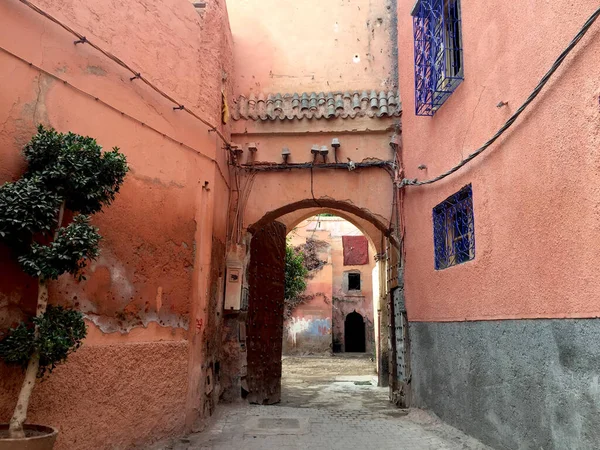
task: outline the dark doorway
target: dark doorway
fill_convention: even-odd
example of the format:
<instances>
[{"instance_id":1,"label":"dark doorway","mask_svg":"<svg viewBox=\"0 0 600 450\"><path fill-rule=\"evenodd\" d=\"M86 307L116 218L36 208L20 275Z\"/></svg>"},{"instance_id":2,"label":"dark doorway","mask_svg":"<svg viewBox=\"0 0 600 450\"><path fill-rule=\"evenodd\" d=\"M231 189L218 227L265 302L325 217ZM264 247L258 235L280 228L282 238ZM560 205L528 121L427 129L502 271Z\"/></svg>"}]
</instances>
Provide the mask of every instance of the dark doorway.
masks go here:
<instances>
[{"instance_id":1,"label":"dark doorway","mask_svg":"<svg viewBox=\"0 0 600 450\"><path fill-rule=\"evenodd\" d=\"M346 316L344 327L345 352L358 352L365 353L365 324L362 315L354 311Z\"/></svg>"}]
</instances>

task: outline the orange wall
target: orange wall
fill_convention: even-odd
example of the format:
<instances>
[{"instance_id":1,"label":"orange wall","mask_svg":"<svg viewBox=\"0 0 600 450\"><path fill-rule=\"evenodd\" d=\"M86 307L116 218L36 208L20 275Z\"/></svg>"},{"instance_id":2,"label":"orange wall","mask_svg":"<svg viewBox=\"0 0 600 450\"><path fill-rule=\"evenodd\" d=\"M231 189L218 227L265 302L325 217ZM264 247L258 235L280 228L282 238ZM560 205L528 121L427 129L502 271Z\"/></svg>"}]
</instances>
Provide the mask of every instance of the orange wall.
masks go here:
<instances>
[{"instance_id":1,"label":"orange wall","mask_svg":"<svg viewBox=\"0 0 600 450\"><path fill-rule=\"evenodd\" d=\"M7 0L0 5L0 47L91 94L92 99L0 50L0 183L18 178L25 167L20 150L32 136L38 123L93 137L106 149L117 146L126 154L131 170L115 203L93 219L103 235L100 258L89 266L87 282L78 283L66 276L51 285L51 301L77 306L88 316L89 336L83 349L37 390L33 398L30 418L60 428L58 449L124 447L176 433L212 411L219 392L205 398L204 369L220 356L216 347L218 322L207 317L214 312L218 278L223 267L226 221L229 183L222 144L207 127L184 113L139 81L129 81L130 74L88 45L73 45L74 37L16 0ZM224 4L210 4L201 18L187 0L168 0L158 4L143 0L121 8L107 2L39 0L37 5L134 67L156 85L211 122L220 125L221 87L231 96L231 85L223 80L232 76L231 40ZM35 296L35 281L23 276L4 248L0 248L0 328L4 329L31 310ZM21 377L19 371L0 366L0 420L8 420ZM138 122L94 100L93 96L135 118ZM94 436L88 434L93 424Z\"/></svg>"},{"instance_id":2,"label":"orange wall","mask_svg":"<svg viewBox=\"0 0 600 450\"><path fill-rule=\"evenodd\" d=\"M398 86L394 71L397 64L394 49L396 31L394 2L373 2L365 0L341 2L311 0L284 5L277 0L228 0L234 44L235 74L235 97L275 93L332 92L344 90L394 90ZM348 158L357 162L369 157L387 160L393 157L388 143L399 117L366 119L313 119L274 121L237 120L232 123L233 140L241 146L253 141L259 146L255 161L281 163L281 149L288 146L292 154L289 161L295 163L312 161L310 149L313 144L329 146L334 136L341 140L338 161L346 163ZM257 174L249 189L248 199L243 216L243 228L253 225L267 213L315 197L344 203L348 212L363 211L365 218L388 226L392 201L392 189L390 177L379 168L353 172L316 169L313 174L311 191L311 176L308 170ZM320 206L313 204L296 205L294 209ZM249 163L247 149L241 162ZM331 152L328 161L334 161ZM292 212L288 210L277 215Z\"/></svg>"},{"instance_id":3,"label":"orange wall","mask_svg":"<svg viewBox=\"0 0 600 450\"><path fill-rule=\"evenodd\" d=\"M600 226L600 178L598 152L600 145L600 79L597 63L600 59L600 29L597 23L569 57L538 98L512 128L486 152L457 173L434 185L406 188L405 205L406 237L406 296L408 316L411 321L444 321L523 318L598 317L600 312L598 300L600 269L595 261L598 253L596 233ZM410 13L414 0L399 0L398 4L399 32L400 84L404 108L403 123L404 164L407 178L431 178L450 168L490 138L525 99L596 7L598 2L587 0L579 1L576 7L568 2L508 2L497 0L486 2L462 2L462 19L465 80L432 118L414 116L413 28ZM432 227L432 208L468 183L473 186L476 256L473 261L435 272ZM509 102L507 107L497 108L499 101ZM421 163L427 166L426 172L416 169Z\"/></svg>"},{"instance_id":4,"label":"orange wall","mask_svg":"<svg viewBox=\"0 0 600 450\"><path fill-rule=\"evenodd\" d=\"M384 86L392 87L397 83L392 75L396 62L392 57L392 41L394 15L389 2L364 0L341 2L310 0L285 4L277 0L228 0L235 48L236 93L248 95L252 92L302 92L350 89L377 89Z\"/></svg>"}]
</instances>

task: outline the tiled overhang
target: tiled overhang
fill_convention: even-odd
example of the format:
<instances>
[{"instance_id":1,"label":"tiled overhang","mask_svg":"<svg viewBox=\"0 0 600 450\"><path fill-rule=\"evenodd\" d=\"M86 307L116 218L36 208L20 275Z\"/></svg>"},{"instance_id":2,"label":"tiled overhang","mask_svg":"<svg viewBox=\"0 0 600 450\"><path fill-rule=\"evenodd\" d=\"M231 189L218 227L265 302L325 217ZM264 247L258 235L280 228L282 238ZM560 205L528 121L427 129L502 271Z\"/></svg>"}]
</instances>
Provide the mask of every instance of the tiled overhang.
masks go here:
<instances>
[{"instance_id":1,"label":"tiled overhang","mask_svg":"<svg viewBox=\"0 0 600 450\"><path fill-rule=\"evenodd\" d=\"M356 91L282 94L280 93L256 96L252 93L247 97L242 95L238 98L233 110L232 116L234 120L275 121L281 121L299 119L352 119L364 117L375 118L397 117L401 115L402 108L398 91Z\"/></svg>"}]
</instances>

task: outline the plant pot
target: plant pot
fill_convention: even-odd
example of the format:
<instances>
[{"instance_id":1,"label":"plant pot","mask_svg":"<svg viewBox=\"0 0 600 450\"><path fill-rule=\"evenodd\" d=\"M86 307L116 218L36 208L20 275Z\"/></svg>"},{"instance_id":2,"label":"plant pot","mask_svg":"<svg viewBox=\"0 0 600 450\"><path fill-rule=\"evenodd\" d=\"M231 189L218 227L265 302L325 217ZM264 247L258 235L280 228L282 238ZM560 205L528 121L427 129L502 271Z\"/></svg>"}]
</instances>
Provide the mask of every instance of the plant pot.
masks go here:
<instances>
[{"instance_id":1,"label":"plant pot","mask_svg":"<svg viewBox=\"0 0 600 450\"><path fill-rule=\"evenodd\" d=\"M12 439L8 438L8 434L9 424L0 424L0 450L52 450L58 434L58 430L52 427L29 424L24 425L25 433L27 437L20 439Z\"/></svg>"}]
</instances>

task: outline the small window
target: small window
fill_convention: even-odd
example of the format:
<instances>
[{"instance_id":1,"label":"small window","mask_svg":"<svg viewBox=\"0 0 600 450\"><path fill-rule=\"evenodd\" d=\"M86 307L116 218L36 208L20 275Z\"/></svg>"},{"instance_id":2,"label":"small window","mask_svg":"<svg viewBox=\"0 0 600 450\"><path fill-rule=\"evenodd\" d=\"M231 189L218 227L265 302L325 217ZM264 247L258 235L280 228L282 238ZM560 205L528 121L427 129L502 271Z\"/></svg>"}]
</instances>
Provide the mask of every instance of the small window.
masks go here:
<instances>
[{"instance_id":1,"label":"small window","mask_svg":"<svg viewBox=\"0 0 600 450\"><path fill-rule=\"evenodd\" d=\"M474 259L475 255L474 221L473 214L472 186L468 185L455 194L445 200L433 209L434 246L435 256L435 270L441 270Z\"/></svg>"},{"instance_id":2,"label":"small window","mask_svg":"<svg viewBox=\"0 0 600 450\"><path fill-rule=\"evenodd\" d=\"M348 273L348 290L351 291L360 291L361 289L361 280L360 273Z\"/></svg>"},{"instance_id":3,"label":"small window","mask_svg":"<svg viewBox=\"0 0 600 450\"><path fill-rule=\"evenodd\" d=\"M435 113L464 79L463 64L460 0L418 0L412 11L414 34L415 80L415 101L416 115L427 116L433 116Z\"/></svg>"}]
</instances>

